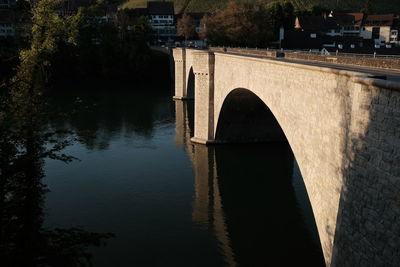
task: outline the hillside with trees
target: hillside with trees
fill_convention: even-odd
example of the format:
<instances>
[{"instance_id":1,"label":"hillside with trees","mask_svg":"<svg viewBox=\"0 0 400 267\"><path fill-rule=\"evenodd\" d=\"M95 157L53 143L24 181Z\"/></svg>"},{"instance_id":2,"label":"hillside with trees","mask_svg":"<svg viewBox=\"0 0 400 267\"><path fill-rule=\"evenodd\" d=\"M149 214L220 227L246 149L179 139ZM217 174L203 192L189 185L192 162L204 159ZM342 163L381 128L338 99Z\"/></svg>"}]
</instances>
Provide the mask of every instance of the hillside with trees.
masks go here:
<instances>
[{"instance_id":1,"label":"hillside with trees","mask_svg":"<svg viewBox=\"0 0 400 267\"><path fill-rule=\"evenodd\" d=\"M314 6L318 5L328 9L336 9L356 11L361 11L365 6L366 0L287 0L292 3L297 11L309 10ZM212 12L225 7L229 0L172 0L175 4L175 13L184 12ZM390 0L371 0L373 13L400 13L400 1ZM124 8L130 8L145 7L148 0L128 0L121 6ZM273 2L285 2L284 0L280 1L274 0L237 0L241 2L259 2L267 4Z\"/></svg>"},{"instance_id":2,"label":"hillside with trees","mask_svg":"<svg viewBox=\"0 0 400 267\"><path fill-rule=\"evenodd\" d=\"M295 17L294 8L292 4L288 2L282 4L278 3L271 3L267 5L256 3L247 3L230 1L225 9L215 14L209 15L204 17L201 22L204 26L205 30L201 33L202 37L207 39L210 44L215 45L234 46L263 47L267 44L277 40L280 26L283 25L289 27L294 24Z\"/></svg>"}]
</instances>

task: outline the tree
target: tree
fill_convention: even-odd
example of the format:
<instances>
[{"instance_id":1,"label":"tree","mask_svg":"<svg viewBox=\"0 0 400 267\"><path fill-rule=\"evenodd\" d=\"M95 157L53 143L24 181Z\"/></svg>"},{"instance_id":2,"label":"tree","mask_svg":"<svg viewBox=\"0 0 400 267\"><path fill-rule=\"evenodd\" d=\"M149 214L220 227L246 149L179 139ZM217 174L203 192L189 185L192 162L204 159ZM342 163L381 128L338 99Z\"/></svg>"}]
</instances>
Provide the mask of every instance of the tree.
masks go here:
<instances>
[{"instance_id":1,"label":"tree","mask_svg":"<svg viewBox=\"0 0 400 267\"><path fill-rule=\"evenodd\" d=\"M329 12L330 11L325 8L319 5L313 5L309 11L311 14L312 15L317 16L321 16Z\"/></svg>"},{"instance_id":2,"label":"tree","mask_svg":"<svg viewBox=\"0 0 400 267\"><path fill-rule=\"evenodd\" d=\"M293 28L294 27L295 17L295 9L292 3L290 2L284 2L282 6L283 16L283 23L284 28L289 30Z\"/></svg>"},{"instance_id":3,"label":"tree","mask_svg":"<svg viewBox=\"0 0 400 267\"><path fill-rule=\"evenodd\" d=\"M261 47L265 47L268 41L272 41L274 39L275 31L273 23L267 8L264 5L252 3L244 3L236 1L232 1L228 3L226 10L217 13L213 16L203 18L201 24L206 26L203 33L202 31L202 36L206 37L211 44L215 45Z\"/></svg>"},{"instance_id":4,"label":"tree","mask_svg":"<svg viewBox=\"0 0 400 267\"><path fill-rule=\"evenodd\" d=\"M20 64L10 86L1 88L0 101L0 249L0 257L6 266L90 266L90 255L88 251L89 246L102 246L104 239L111 238L112 234L101 234L91 233L78 228L49 230L43 228L43 205L44 195L48 190L42 182L44 175L43 167L45 158L49 158L69 162L74 158L62 153L63 148L69 145L71 140L57 137L64 131L49 129L46 124L50 115L46 110L46 89L53 70L54 57L59 51L60 45L64 43L76 43L77 33L70 23L76 18L64 19L57 14L56 10L60 2L56 0L41 0L36 3L33 10L32 23L33 21L31 47L20 52Z\"/></svg>"},{"instance_id":5,"label":"tree","mask_svg":"<svg viewBox=\"0 0 400 267\"><path fill-rule=\"evenodd\" d=\"M190 15L184 14L183 14L182 18L179 19L177 23L177 33L185 38L186 40L195 38L197 34L196 31L196 27L195 23L193 19Z\"/></svg>"},{"instance_id":6,"label":"tree","mask_svg":"<svg viewBox=\"0 0 400 267\"><path fill-rule=\"evenodd\" d=\"M369 15L367 14L372 14L373 12L373 7L372 0L365 0L364 4L364 8L360 11L363 13Z\"/></svg>"}]
</instances>

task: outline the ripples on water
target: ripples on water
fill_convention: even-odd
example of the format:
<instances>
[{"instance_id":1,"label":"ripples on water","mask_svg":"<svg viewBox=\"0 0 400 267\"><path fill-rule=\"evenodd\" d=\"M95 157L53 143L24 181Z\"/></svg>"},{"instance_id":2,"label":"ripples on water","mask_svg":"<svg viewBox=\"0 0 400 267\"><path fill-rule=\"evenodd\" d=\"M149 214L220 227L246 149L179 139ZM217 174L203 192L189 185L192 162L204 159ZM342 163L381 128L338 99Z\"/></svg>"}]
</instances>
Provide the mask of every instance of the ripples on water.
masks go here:
<instances>
[{"instance_id":1,"label":"ripples on water","mask_svg":"<svg viewBox=\"0 0 400 267\"><path fill-rule=\"evenodd\" d=\"M227 146L209 147L191 144L189 140L193 132L193 103L172 102L170 91L166 90L128 88L119 90L73 91L54 96L52 107L62 111L75 111L52 122L53 127L64 127L72 131L81 140L66 149L66 153L76 157L80 160L67 164L50 160L46 161L46 183L51 191L46 195L45 210L46 214L45 227L69 227L78 225L92 232L112 232L116 236L108 240L107 246L91 250L94 266L324 266L317 233L302 180L288 144Z\"/></svg>"}]
</instances>

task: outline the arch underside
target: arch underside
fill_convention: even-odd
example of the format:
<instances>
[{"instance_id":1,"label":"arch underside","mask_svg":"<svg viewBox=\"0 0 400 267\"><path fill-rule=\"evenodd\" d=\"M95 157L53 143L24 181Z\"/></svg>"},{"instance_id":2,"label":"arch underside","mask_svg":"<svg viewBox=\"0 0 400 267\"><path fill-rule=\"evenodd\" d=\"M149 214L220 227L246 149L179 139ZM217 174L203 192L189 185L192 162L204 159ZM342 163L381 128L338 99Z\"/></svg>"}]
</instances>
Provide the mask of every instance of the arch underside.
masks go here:
<instances>
[{"instance_id":1,"label":"arch underside","mask_svg":"<svg viewBox=\"0 0 400 267\"><path fill-rule=\"evenodd\" d=\"M288 142L284 132L273 113L264 101L249 89L237 88L229 92L225 98L218 116L215 139L217 143L255 143Z\"/></svg>"},{"instance_id":2,"label":"arch underside","mask_svg":"<svg viewBox=\"0 0 400 267\"><path fill-rule=\"evenodd\" d=\"M184 98L188 100L194 99L195 82L195 78L193 68L193 55L194 51L191 50L187 50L186 53L185 73L185 77L186 81L184 91Z\"/></svg>"},{"instance_id":3,"label":"arch underside","mask_svg":"<svg viewBox=\"0 0 400 267\"><path fill-rule=\"evenodd\" d=\"M187 84L186 91L186 98L189 99L194 99L195 81L195 77L192 65L189 70L189 72L187 76L187 81L186 86Z\"/></svg>"},{"instance_id":4,"label":"arch underside","mask_svg":"<svg viewBox=\"0 0 400 267\"><path fill-rule=\"evenodd\" d=\"M218 120L215 141L222 143L226 142L241 143L248 143L273 142L286 141L286 138L278 122L266 104L257 96L249 90L241 88L239 88L230 92L224 101Z\"/></svg>"}]
</instances>

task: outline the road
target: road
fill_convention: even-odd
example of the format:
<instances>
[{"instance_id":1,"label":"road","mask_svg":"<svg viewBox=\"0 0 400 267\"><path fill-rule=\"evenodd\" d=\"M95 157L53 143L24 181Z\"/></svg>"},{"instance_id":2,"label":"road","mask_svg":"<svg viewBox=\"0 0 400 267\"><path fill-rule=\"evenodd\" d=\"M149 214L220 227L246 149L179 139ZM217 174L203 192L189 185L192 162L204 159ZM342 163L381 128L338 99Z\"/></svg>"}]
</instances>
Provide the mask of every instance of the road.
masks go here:
<instances>
[{"instance_id":1,"label":"road","mask_svg":"<svg viewBox=\"0 0 400 267\"><path fill-rule=\"evenodd\" d=\"M380 69L376 69L367 67L347 65L338 64L314 61L297 60L291 59L283 59L285 58L277 60L282 61L293 63L298 63L306 65L314 66L331 68L340 70L344 70L358 72L366 73L372 76L386 76L387 81L391 81L400 82L400 71L392 70Z\"/></svg>"}]
</instances>

